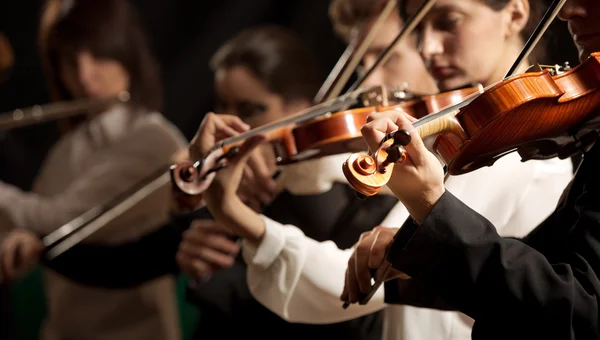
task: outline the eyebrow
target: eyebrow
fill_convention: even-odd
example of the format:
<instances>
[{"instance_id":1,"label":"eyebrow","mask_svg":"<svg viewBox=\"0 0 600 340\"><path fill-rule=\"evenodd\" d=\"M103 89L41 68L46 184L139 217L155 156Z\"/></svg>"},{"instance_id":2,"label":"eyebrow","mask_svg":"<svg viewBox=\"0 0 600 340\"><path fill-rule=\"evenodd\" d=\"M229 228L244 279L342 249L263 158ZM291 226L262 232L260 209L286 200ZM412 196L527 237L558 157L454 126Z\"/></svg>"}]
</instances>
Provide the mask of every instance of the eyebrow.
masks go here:
<instances>
[{"instance_id":1,"label":"eyebrow","mask_svg":"<svg viewBox=\"0 0 600 340\"><path fill-rule=\"evenodd\" d=\"M449 12L457 9L456 5L452 4L444 4L440 5L435 3L426 15L426 17L432 15L434 15L445 12ZM404 3L402 7L401 15L404 15L403 20L406 20L414 15L416 13L408 13L407 10L407 5L408 1L404 1Z\"/></svg>"}]
</instances>

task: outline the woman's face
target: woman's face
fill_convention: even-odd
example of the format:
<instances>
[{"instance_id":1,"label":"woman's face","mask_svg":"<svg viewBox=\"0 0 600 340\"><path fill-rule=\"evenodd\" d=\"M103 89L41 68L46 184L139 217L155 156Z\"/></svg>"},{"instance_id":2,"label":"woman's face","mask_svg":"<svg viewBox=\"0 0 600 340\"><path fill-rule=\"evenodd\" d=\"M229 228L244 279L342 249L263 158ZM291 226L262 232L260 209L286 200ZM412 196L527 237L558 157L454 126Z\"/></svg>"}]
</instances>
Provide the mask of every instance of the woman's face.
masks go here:
<instances>
[{"instance_id":1,"label":"woman's face","mask_svg":"<svg viewBox=\"0 0 600 340\"><path fill-rule=\"evenodd\" d=\"M494 10L482 0L438 0L422 21L416 30L421 54L431 74L435 79L441 91L447 91L479 83L486 86L502 79L513 61L515 46L522 44L519 34L527 22L529 11L528 2L523 0L512 0L501 10ZM406 10L409 16L415 13L422 4L424 0L408 0Z\"/></svg>"},{"instance_id":2,"label":"woman's face","mask_svg":"<svg viewBox=\"0 0 600 340\"><path fill-rule=\"evenodd\" d=\"M82 98L105 99L117 96L123 91L129 90L130 84L129 74L121 64L115 60L95 58L89 51L83 50L76 53L73 58L63 58L60 62L60 72L61 78L67 89L74 98Z\"/></svg>"},{"instance_id":3,"label":"woman's face","mask_svg":"<svg viewBox=\"0 0 600 340\"><path fill-rule=\"evenodd\" d=\"M215 86L218 99L217 109L217 113L223 113L232 114L238 116L245 122L254 128L284 117L291 112L281 96L272 92L245 66L235 66L230 68L225 68L217 70L215 76Z\"/></svg>"}]
</instances>

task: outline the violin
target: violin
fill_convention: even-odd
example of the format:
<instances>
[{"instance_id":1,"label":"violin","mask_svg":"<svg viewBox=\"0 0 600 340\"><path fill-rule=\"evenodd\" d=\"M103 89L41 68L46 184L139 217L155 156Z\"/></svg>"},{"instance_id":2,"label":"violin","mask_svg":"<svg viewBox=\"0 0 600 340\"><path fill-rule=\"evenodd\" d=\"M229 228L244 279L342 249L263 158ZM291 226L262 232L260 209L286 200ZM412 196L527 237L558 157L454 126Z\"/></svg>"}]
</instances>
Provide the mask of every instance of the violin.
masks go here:
<instances>
[{"instance_id":1,"label":"violin","mask_svg":"<svg viewBox=\"0 0 600 340\"><path fill-rule=\"evenodd\" d=\"M379 86L366 91L363 95L362 106L323 115L300 124L291 123L266 132L267 141L271 143L275 152L277 165L286 165L315 158L344 153L364 151L368 149L359 130L367 123L367 117L373 113L397 109L403 110L418 118L428 115L442 107L460 102L463 98L474 93L481 91L480 87L473 87L443 93L435 95L419 96L405 92L389 95L386 88ZM189 162L183 162L173 167L171 172L173 180L177 188L189 195L196 195L203 191L204 186L202 182L208 173L216 171L220 168L225 166L225 159L234 157L239 146L246 137L242 135L234 138L235 143L225 140L221 146L222 158L218 159L220 163L212 170L200 177L200 164L194 165ZM388 98L404 98L399 104L389 105ZM255 134L251 130L248 134Z\"/></svg>"},{"instance_id":2,"label":"violin","mask_svg":"<svg viewBox=\"0 0 600 340\"><path fill-rule=\"evenodd\" d=\"M530 72L508 78L490 87L480 94L473 94L458 111L453 107L416 121L413 125L422 138L438 134L432 149L446 165L449 175L461 175L492 164L504 155L517 151L524 161L532 159L544 159L556 157L563 159L585 150L597 140L600 128L597 121L600 104L600 53L595 52L578 66L563 73L554 75L548 70L540 72ZM409 145L410 139L408 132L401 130L387 135L372 155L354 153L342 166L346 178L358 193L365 196L375 195L389 180L395 163L405 161L406 155L403 146Z\"/></svg>"}]
</instances>

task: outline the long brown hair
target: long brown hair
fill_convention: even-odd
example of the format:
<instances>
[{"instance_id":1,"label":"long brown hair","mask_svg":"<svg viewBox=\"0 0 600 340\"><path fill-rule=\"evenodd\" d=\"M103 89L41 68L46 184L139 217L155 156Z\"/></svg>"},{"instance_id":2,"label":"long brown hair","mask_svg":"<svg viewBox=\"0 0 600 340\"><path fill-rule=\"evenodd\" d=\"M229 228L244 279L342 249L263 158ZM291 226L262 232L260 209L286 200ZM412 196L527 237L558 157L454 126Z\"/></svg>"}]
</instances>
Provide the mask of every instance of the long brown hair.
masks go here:
<instances>
[{"instance_id":1,"label":"long brown hair","mask_svg":"<svg viewBox=\"0 0 600 340\"><path fill-rule=\"evenodd\" d=\"M158 64L153 56L140 20L134 7L125 0L103 0L99 1L81 0L58 1L49 0L42 16L40 35L40 46L51 94L53 100L67 100L72 99L60 77L60 58L75 58L78 51L87 50L95 57L118 61L130 75L130 84L131 104L152 111L161 111L163 103L163 96Z\"/></svg>"}]
</instances>

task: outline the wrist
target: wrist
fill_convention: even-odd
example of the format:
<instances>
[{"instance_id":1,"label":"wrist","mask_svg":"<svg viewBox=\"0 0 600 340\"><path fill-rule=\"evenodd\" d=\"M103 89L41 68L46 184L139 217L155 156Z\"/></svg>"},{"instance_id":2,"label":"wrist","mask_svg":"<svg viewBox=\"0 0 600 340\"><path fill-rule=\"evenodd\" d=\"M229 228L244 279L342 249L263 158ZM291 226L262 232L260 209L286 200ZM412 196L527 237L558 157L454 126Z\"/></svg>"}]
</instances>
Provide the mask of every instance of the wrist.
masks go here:
<instances>
[{"instance_id":1,"label":"wrist","mask_svg":"<svg viewBox=\"0 0 600 340\"><path fill-rule=\"evenodd\" d=\"M218 209L212 209L209 205L209 209L215 218L217 220L251 243L258 246L264 237L266 230L263 219L257 213L245 204L243 202L236 194L224 194L220 202Z\"/></svg>"},{"instance_id":2,"label":"wrist","mask_svg":"<svg viewBox=\"0 0 600 340\"><path fill-rule=\"evenodd\" d=\"M444 186L427 191L423 192L422 197L417 200L413 200L413 204L407 205L407 209L414 220L416 221L420 226L430 213L433 208L437 203L445 191Z\"/></svg>"}]
</instances>

